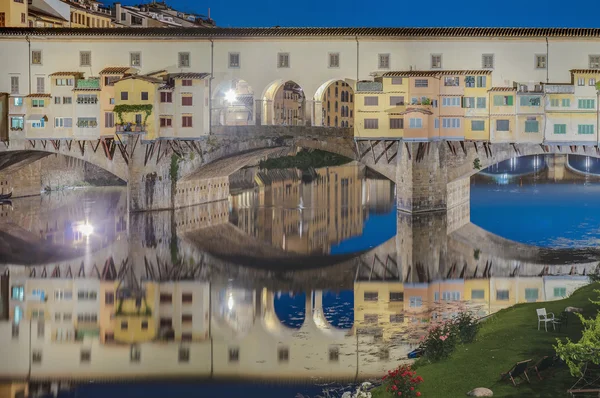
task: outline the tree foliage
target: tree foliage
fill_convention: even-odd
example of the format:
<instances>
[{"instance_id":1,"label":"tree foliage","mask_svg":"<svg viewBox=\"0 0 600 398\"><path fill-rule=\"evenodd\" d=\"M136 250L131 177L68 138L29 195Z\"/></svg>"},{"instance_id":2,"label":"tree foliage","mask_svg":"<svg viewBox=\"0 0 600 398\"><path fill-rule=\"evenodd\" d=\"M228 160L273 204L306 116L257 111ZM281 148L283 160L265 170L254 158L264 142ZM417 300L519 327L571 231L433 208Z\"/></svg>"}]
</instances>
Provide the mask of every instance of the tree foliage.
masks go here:
<instances>
[{"instance_id":1,"label":"tree foliage","mask_svg":"<svg viewBox=\"0 0 600 398\"><path fill-rule=\"evenodd\" d=\"M124 104L120 104L114 106L113 112L117 114L117 116L119 123L124 124L123 117L123 113L144 113L145 117L143 123L145 125L149 116L151 115L153 107L151 104L138 104L134 105Z\"/></svg>"}]
</instances>

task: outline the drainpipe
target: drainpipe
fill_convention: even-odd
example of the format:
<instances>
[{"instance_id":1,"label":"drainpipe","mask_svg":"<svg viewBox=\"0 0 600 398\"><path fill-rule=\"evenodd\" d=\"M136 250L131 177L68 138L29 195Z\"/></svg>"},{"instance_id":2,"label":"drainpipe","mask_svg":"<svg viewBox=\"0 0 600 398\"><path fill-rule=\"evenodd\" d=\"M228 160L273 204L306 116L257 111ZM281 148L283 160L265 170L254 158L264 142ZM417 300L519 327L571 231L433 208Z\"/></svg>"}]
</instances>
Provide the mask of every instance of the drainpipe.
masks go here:
<instances>
[{"instance_id":1,"label":"drainpipe","mask_svg":"<svg viewBox=\"0 0 600 398\"><path fill-rule=\"evenodd\" d=\"M27 34L26 39L27 43L28 41L28 69L29 85L28 90L29 88L29 94L31 94L32 93L31 88L31 44L29 36Z\"/></svg>"},{"instance_id":2,"label":"drainpipe","mask_svg":"<svg viewBox=\"0 0 600 398\"><path fill-rule=\"evenodd\" d=\"M547 35L545 39L546 41L546 83L549 83L549 43Z\"/></svg>"},{"instance_id":3,"label":"drainpipe","mask_svg":"<svg viewBox=\"0 0 600 398\"><path fill-rule=\"evenodd\" d=\"M212 38L209 39L209 40L211 44L211 54L210 58L211 60L211 69L209 83L209 135L212 134L212 82L214 78L214 42Z\"/></svg>"},{"instance_id":4,"label":"drainpipe","mask_svg":"<svg viewBox=\"0 0 600 398\"><path fill-rule=\"evenodd\" d=\"M358 36L355 36L356 44L356 52L357 56L356 57L356 82L358 82L359 78L359 43Z\"/></svg>"}]
</instances>

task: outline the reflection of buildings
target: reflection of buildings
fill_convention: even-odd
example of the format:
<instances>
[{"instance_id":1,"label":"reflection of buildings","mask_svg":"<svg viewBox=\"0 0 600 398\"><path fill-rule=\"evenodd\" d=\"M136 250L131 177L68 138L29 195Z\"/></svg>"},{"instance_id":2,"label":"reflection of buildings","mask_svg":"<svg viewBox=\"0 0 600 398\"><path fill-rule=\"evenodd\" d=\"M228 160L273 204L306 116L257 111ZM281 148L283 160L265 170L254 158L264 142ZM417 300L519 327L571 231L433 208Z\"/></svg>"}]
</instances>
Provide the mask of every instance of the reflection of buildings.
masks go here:
<instances>
[{"instance_id":1,"label":"reflection of buildings","mask_svg":"<svg viewBox=\"0 0 600 398\"><path fill-rule=\"evenodd\" d=\"M352 88L345 81L337 81L330 84L325 91L323 101L323 125L330 127L353 127L354 113L354 96Z\"/></svg>"},{"instance_id":2,"label":"reflection of buildings","mask_svg":"<svg viewBox=\"0 0 600 398\"><path fill-rule=\"evenodd\" d=\"M305 97L302 88L294 82L286 82L276 92L274 99L275 125L302 125L304 118L304 111Z\"/></svg>"},{"instance_id":3,"label":"reflection of buildings","mask_svg":"<svg viewBox=\"0 0 600 398\"><path fill-rule=\"evenodd\" d=\"M256 173L255 181L258 188L253 191L248 191L232 196L233 222L246 233L283 249L299 253L328 253L331 246L349 238L360 235L366 215L363 206L363 200L389 201L385 205L391 205L392 199L390 195L392 183L388 180L364 182L361 169L354 164L340 166L326 167L315 170L311 182L303 182L301 172L294 170L273 170ZM374 198L362 192L366 183L368 193L375 190L378 194Z\"/></svg>"}]
</instances>

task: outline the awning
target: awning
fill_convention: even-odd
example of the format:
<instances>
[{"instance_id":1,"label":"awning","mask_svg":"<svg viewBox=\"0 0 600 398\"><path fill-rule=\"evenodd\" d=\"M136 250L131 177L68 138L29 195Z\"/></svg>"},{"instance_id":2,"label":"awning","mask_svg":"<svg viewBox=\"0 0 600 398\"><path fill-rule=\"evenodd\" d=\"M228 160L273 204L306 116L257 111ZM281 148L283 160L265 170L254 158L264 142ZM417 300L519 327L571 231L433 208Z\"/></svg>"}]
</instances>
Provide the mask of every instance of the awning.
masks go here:
<instances>
[{"instance_id":1,"label":"awning","mask_svg":"<svg viewBox=\"0 0 600 398\"><path fill-rule=\"evenodd\" d=\"M32 114L27 117L27 121L29 122L33 122L40 121L43 119L44 121L48 121L48 119L46 115L38 114Z\"/></svg>"}]
</instances>

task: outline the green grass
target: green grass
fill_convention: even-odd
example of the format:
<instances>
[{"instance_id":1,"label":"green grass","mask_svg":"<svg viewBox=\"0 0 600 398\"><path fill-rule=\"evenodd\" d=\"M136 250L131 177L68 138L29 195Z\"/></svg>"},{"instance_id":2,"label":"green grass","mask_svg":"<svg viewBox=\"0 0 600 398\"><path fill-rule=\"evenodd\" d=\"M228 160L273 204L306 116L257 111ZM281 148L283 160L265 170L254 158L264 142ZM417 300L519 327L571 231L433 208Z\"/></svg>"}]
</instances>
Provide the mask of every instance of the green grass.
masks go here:
<instances>
[{"instance_id":1,"label":"green grass","mask_svg":"<svg viewBox=\"0 0 600 398\"><path fill-rule=\"evenodd\" d=\"M570 315L568 327L563 327L561 332L537 330L536 308L544 308L558 315L566 306L583 307L585 318L594 317L599 308L588 300L597 299L598 295L593 289L600 289L600 283L595 283L579 289L568 298L553 302L519 304L513 307L500 311L484 322L475 342L467 345L459 346L450 358L436 363L421 362L416 366L417 374L423 377L424 381L419 388L423 397L464 397L468 391L479 386L491 389L496 397L568 397L566 391L577 381L570 374L566 365L546 373L542 381L538 380L534 372L528 372L532 384L522 383L515 387L509 382L500 381L499 374L507 371L518 361L530 359L534 362L546 355L553 355L556 338L578 340L581 336L581 322L574 315ZM392 396L380 388L373 391L373 398L387 398Z\"/></svg>"}]
</instances>

